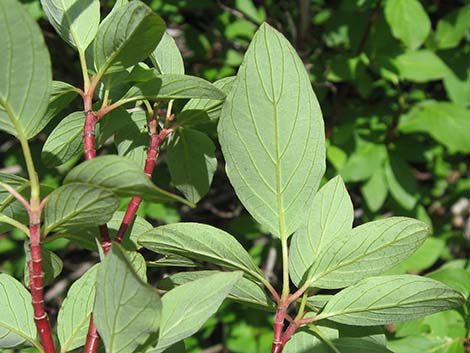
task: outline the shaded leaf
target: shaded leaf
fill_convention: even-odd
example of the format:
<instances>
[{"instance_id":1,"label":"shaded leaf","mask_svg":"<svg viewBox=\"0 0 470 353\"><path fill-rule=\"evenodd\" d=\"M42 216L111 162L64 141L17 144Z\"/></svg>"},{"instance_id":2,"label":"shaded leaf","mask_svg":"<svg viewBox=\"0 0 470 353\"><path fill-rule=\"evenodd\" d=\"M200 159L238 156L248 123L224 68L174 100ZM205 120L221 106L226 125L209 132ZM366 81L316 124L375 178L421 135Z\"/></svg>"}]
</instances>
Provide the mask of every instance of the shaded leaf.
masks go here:
<instances>
[{"instance_id":1,"label":"shaded leaf","mask_svg":"<svg viewBox=\"0 0 470 353\"><path fill-rule=\"evenodd\" d=\"M385 164L385 174L389 190L393 198L404 208L409 210L413 209L417 202L418 186L415 177L411 171L410 167L405 160L404 161L398 153L390 153L388 161Z\"/></svg>"},{"instance_id":2,"label":"shaded leaf","mask_svg":"<svg viewBox=\"0 0 470 353\"><path fill-rule=\"evenodd\" d=\"M43 284L46 285L51 284L55 278L59 276L62 271L63 267L63 263L60 257L53 252L43 247L41 248L42 264L42 270L44 274L43 279ZM26 241L24 246L25 250L26 259L24 269L24 281L25 285L29 288L30 282L30 278L29 274L28 265L31 260L31 254L29 245L29 241Z\"/></svg>"},{"instance_id":3,"label":"shaded leaf","mask_svg":"<svg viewBox=\"0 0 470 353\"><path fill-rule=\"evenodd\" d=\"M165 32L162 37L160 41L154 51L150 54L150 58L153 64L157 69L159 73L166 74L184 74L184 64L183 59L174 39L169 34Z\"/></svg>"},{"instance_id":4,"label":"shaded leaf","mask_svg":"<svg viewBox=\"0 0 470 353\"><path fill-rule=\"evenodd\" d=\"M382 206L386 199L388 192L388 187L386 178L385 173L383 169L378 169L366 183L362 187L361 191L365 201L367 205L372 212L377 212Z\"/></svg>"}]
</instances>

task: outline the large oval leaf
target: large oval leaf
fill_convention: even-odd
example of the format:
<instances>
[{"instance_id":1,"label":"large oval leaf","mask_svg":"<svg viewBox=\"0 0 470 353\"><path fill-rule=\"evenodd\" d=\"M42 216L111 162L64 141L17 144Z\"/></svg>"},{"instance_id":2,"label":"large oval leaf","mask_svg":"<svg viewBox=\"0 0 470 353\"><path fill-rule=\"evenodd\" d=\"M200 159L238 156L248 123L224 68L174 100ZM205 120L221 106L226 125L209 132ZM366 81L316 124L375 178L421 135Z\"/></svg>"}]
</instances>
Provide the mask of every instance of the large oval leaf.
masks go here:
<instances>
[{"instance_id":1,"label":"large oval leaf","mask_svg":"<svg viewBox=\"0 0 470 353\"><path fill-rule=\"evenodd\" d=\"M320 254L331 241L338 239L339 241L351 231L354 217L354 212L352 203L342 179L338 176L330 181L318 191L308 212L306 225L300 228L293 236L290 246L290 253L289 257L290 263L290 274L291 278L295 284L299 285L302 278Z\"/></svg>"},{"instance_id":2,"label":"large oval leaf","mask_svg":"<svg viewBox=\"0 0 470 353\"><path fill-rule=\"evenodd\" d=\"M30 294L21 283L9 275L2 273L0 276L0 348L7 348L14 347L27 341L33 342L37 347L39 344L36 340L36 329L34 321L34 315L31 303L32 299Z\"/></svg>"},{"instance_id":3,"label":"large oval leaf","mask_svg":"<svg viewBox=\"0 0 470 353\"><path fill-rule=\"evenodd\" d=\"M229 269L240 270L244 272L251 277L259 281L264 280L264 276L245 249L241 245L233 236L223 231L209 225L187 222L189 223L178 223L161 226L145 233L139 238L138 243L144 247L157 253L177 255L193 259L205 261L219 265Z\"/></svg>"},{"instance_id":4,"label":"large oval leaf","mask_svg":"<svg viewBox=\"0 0 470 353\"><path fill-rule=\"evenodd\" d=\"M158 202L178 201L193 206L193 205L184 199L159 188L152 183L139 165L132 160L114 155L109 155L105 156L101 156L85 162L76 167L69 172L64 181L65 184L74 183L85 183L99 186L111 190L121 196L137 196L141 198Z\"/></svg>"},{"instance_id":5,"label":"large oval leaf","mask_svg":"<svg viewBox=\"0 0 470 353\"><path fill-rule=\"evenodd\" d=\"M340 323L363 326L374 326L411 320L437 312L461 306L465 301L465 297L460 293L440 282L428 278L411 275L397 275L393 276L374 277L363 280L355 285L344 290L335 295L328 303L317 319L327 318Z\"/></svg>"},{"instance_id":6,"label":"large oval leaf","mask_svg":"<svg viewBox=\"0 0 470 353\"><path fill-rule=\"evenodd\" d=\"M343 288L369 276L380 274L388 270L410 256L424 241L429 230L429 226L422 222L410 218L400 217L392 217L386 219L370 222L355 228L341 239L334 239L319 256L309 272L310 276L306 279L312 286L322 288Z\"/></svg>"},{"instance_id":7,"label":"large oval leaf","mask_svg":"<svg viewBox=\"0 0 470 353\"><path fill-rule=\"evenodd\" d=\"M136 348L144 343L151 335L156 333L160 325L162 303L156 291L142 280L135 271L119 245L113 244L112 248L99 267L96 277L96 299L93 313L96 326L105 346L107 353L132 353Z\"/></svg>"},{"instance_id":8,"label":"large oval leaf","mask_svg":"<svg viewBox=\"0 0 470 353\"><path fill-rule=\"evenodd\" d=\"M62 229L70 227L83 227L104 224L111 219L112 215L119 205L119 201L115 194L106 189L93 185L77 183L72 183L60 187L51 193L44 209L45 228L44 233L46 234L56 229Z\"/></svg>"},{"instance_id":9,"label":"large oval leaf","mask_svg":"<svg viewBox=\"0 0 470 353\"><path fill-rule=\"evenodd\" d=\"M83 52L93 40L97 33L100 21L100 0L40 0L43 8L50 22L57 32L67 43Z\"/></svg>"},{"instance_id":10,"label":"large oval leaf","mask_svg":"<svg viewBox=\"0 0 470 353\"><path fill-rule=\"evenodd\" d=\"M132 1L114 10L110 14L100 25L97 37L94 43L94 57L96 69L102 73L106 72L111 68L118 70L126 68L146 59L155 48L159 42L165 30L165 22L147 6L140 1Z\"/></svg>"},{"instance_id":11,"label":"large oval leaf","mask_svg":"<svg viewBox=\"0 0 470 353\"><path fill-rule=\"evenodd\" d=\"M1 0L0 6L0 53L0 108L0 129L16 136L20 135L27 138L34 137L47 123L43 118L48 105L52 75L49 55L41 31L22 4L15 0Z\"/></svg>"},{"instance_id":12,"label":"large oval leaf","mask_svg":"<svg viewBox=\"0 0 470 353\"><path fill-rule=\"evenodd\" d=\"M302 62L289 42L278 32L267 24L263 24L255 35L246 54L229 97L224 105L218 130L228 176L240 200L257 221L266 226L273 234L286 238L299 227L318 187L325 168L325 148L323 123L321 111Z\"/></svg>"}]
</instances>

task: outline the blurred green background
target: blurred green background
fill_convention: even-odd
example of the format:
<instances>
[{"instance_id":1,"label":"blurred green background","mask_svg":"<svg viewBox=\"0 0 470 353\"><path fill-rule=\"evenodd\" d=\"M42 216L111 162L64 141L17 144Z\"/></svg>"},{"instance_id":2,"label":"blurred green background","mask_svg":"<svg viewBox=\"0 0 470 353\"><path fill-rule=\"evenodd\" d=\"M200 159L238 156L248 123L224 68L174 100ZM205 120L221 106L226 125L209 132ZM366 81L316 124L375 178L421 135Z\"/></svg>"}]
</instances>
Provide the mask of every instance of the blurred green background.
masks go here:
<instances>
[{"instance_id":1,"label":"blurred green background","mask_svg":"<svg viewBox=\"0 0 470 353\"><path fill-rule=\"evenodd\" d=\"M325 181L339 174L344 178L355 206L356 225L386 215L406 215L425 221L433 227L432 235L414 256L391 272L427 274L470 292L470 274L467 270L470 247L470 1L366 0L324 1L318 0L147 0L148 5L164 18L183 55L187 73L212 81L235 74L250 41L259 24L266 21L282 32L292 43L305 63L324 115L327 138L327 170ZM210 192L193 211L183 207L145 203L139 214L157 224L191 220L216 225L237 236L274 282L278 283L278 244L257 225L242 208L226 178L221 155L218 150L219 166ZM185 341L188 352L215 353L219 352L262 353L270 351L272 314L227 302L196 336ZM467 308L462 310L436 314L428 318L387 328L392 350L397 353L437 352L464 353L470 328ZM41 26L51 53L55 79L81 86L80 67L76 53L61 40L47 21L38 0L22 0ZM46 295L52 310L57 310L69 284L79 275L84 265L98 261L96 255L64 240L48 243L64 260L64 268L55 285L50 286ZM0 268L19 277L23 275L24 263L23 238L20 233L0 234ZM0 171L21 174L24 170L19 144L0 132ZM51 169L41 163L40 153L45 137L65 113L56 119L32 144L43 183L54 187L58 186L64 173L70 166ZM167 187L170 181L164 155L156 173L156 182ZM102 14L109 12L114 0L102 1ZM175 269L160 269L153 274L155 278ZM79 103L68 111L80 110ZM208 128L216 139L214 126Z\"/></svg>"}]
</instances>

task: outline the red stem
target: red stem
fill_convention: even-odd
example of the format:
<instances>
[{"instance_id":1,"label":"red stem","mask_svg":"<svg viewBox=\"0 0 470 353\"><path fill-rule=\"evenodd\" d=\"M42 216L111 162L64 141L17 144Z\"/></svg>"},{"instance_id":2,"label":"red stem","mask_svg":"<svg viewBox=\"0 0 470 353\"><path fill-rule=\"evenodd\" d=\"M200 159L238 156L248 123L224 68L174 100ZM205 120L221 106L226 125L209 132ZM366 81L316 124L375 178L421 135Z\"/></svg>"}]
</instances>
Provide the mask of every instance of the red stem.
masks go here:
<instances>
[{"instance_id":1,"label":"red stem","mask_svg":"<svg viewBox=\"0 0 470 353\"><path fill-rule=\"evenodd\" d=\"M157 135L157 123L156 116L153 115L148 125L150 139L144 171L147 176L151 179L155 166L160 144L165 140L167 136L171 134L173 130L164 128ZM138 209L141 203L142 199L138 197L133 197L127 208L121 224L114 240L119 243L122 242L124 236L130 225L134 219Z\"/></svg>"},{"instance_id":2,"label":"red stem","mask_svg":"<svg viewBox=\"0 0 470 353\"><path fill-rule=\"evenodd\" d=\"M40 211L39 208L30 212L30 247L31 259L28 265L30 276L30 290L31 292L35 323L40 336L45 353L55 353L55 348L52 336L49 320L44 308L43 285L42 257L41 253L40 232Z\"/></svg>"},{"instance_id":3,"label":"red stem","mask_svg":"<svg viewBox=\"0 0 470 353\"><path fill-rule=\"evenodd\" d=\"M278 308L276 312L275 319L273 326L274 335L273 340L272 350L271 353L278 353L282 352L283 347L282 340L282 335L284 327L284 321L286 316L286 312L287 308L281 303Z\"/></svg>"},{"instance_id":4,"label":"red stem","mask_svg":"<svg viewBox=\"0 0 470 353\"><path fill-rule=\"evenodd\" d=\"M84 353L94 353L97 351L99 343L99 336L98 336L96 327L94 323L93 316L93 314L91 314L88 332L87 334L86 345L85 343Z\"/></svg>"}]
</instances>

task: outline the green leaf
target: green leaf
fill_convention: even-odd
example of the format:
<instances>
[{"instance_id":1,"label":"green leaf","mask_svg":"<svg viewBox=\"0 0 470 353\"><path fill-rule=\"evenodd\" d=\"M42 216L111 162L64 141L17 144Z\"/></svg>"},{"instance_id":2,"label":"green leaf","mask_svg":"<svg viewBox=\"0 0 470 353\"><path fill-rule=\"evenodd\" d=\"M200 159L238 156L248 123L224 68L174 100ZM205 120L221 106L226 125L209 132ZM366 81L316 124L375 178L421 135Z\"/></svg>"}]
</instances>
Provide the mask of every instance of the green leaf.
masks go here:
<instances>
[{"instance_id":1,"label":"green leaf","mask_svg":"<svg viewBox=\"0 0 470 353\"><path fill-rule=\"evenodd\" d=\"M387 0L385 7L385 17L391 28L393 36L400 40L409 48L413 50L418 48L425 41L431 29L431 22L426 12L422 6L419 0Z\"/></svg>"},{"instance_id":2,"label":"green leaf","mask_svg":"<svg viewBox=\"0 0 470 353\"><path fill-rule=\"evenodd\" d=\"M251 214L258 222L267 227L272 234L286 238L299 227L318 187L325 168L325 147L323 121L321 111L302 62L289 42L278 32L267 24L263 24L256 33L246 53L230 95L224 104L218 129L222 149L226 162L227 174L240 200Z\"/></svg>"},{"instance_id":3,"label":"green leaf","mask_svg":"<svg viewBox=\"0 0 470 353\"><path fill-rule=\"evenodd\" d=\"M166 255L161 258L155 261L151 261L147 262L148 267L197 267L198 265L196 262L190 259L186 258L182 256L174 255Z\"/></svg>"},{"instance_id":4,"label":"green leaf","mask_svg":"<svg viewBox=\"0 0 470 353\"><path fill-rule=\"evenodd\" d=\"M435 37L436 42L439 49L446 49L453 48L459 45L460 42L463 38L467 30L470 29L470 7L465 6L451 12L438 21L436 30Z\"/></svg>"},{"instance_id":5,"label":"green leaf","mask_svg":"<svg viewBox=\"0 0 470 353\"><path fill-rule=\"evenodd\" d=\"M463 293L467 298L470 293L470 272L463 269L442 268L427 274L426 277L433 278L431 279L437 280Z\"/></svg>"},{"instance_id":6,"label":"green leaf","mask_svg":"<svg viewBox=\"0 0 470 353\"><path fill-rule=\"evenodd\" d=\"M147 115L145 111L138 111L131 114L131 122L125 125L124 128L117 130L114 139L119 155L124 156L136 162L143 170L147 156L147 151L149 143L149 137L147 125Z\"/></svg>"},{"instance_id":7,"label":"green leaf","mask_svg":"<svg viewBox=\"0 0 470 353\"><path fill-rule=\"evenodd\" d=\"M41 156L45 164L53 166L57 166L65 163L75 156L82 153L82 140L84 120L84 116L83 112L73 112L63 119L61 120L48 137L43 147Z\"/></svg>"},{"instance_id":8,"label":"green leaf","mask_svg":"<svg viewBox=\"0 0 470 353\"><path fill-rule=\"evenodd\" d=\"M66 42L83 53L96 36L100 21L100 4L99 0L40 0L43 8L50 22L57 32Z\"/></svg>"},{"instance_id":9,"label":"green leaf","mask_svg":"<svg viewBox=\"0 0 470 353\"><path fill-rule=\"evenodd\" d=\"M135 83L134 86L120 99L127 102L144 99L152 100L171 99L181 99L202 98L214 100L224 100L225 94L208 81L194 76L174 74L163 74L156 76L149 80Z\"/></svg>"},{"instance_id":10,"label":"green leaf","mask_svg":"<svg viewBox=\"0 0 470 353\"><path fill-rule=\"evenodd\" d=\"M51 251L43 247L41 248L42 264L42 270L44 274L43 280L43 284L47 285L52 283L56 277L58 277L62 271L63 267L63 263L60 257ZM29 245L29 241L26 241L24 246L25 250L26 259L24 269L24 282L29 289L30 279L28 267L28 264L31 260L31 254Z\"/></svg>"},{"instance_id":11,"label":"green leaf","mask_svg":"<svg viewBox=\"0 0 470 353\"><path fill-rule=\"evenodd\" d=\"M390 153L389 158L385 165L385 174L389 189L390 192L394 199L405 209L410 210L415 207L417 200L417 190L418 186L415 177L406 161L402 159L398 153Z\"/></svg>"},{"instance_id":12,"label":"green leaf","mask_svg":"<svg viewBox=\"0 0 470 353\"><path fill-rule=\"evenodd\" d=\"M402 54L396 58L395 62L398 68L401 78L407 80L415 82L425 82L439 80L445 77L449 70L445 63L434 53L428 50L420 50L416 51L413 51Z\"/></svg>"},{"instance_id":13,"label":"green leaf","mask_svg":"<svg viewBox=\"0 0 470 353\"><path fill-rule=\"evenodd\" d=\"M114 10L101 24L94 45L94 57L96 70L102 73L110 70L115 71L121 70L136 64L141 61L145 60L152 52L159 42L165 30L165 22L147 6L140 1L132 1Z\"/></svg>"},{"instance_id":14,"label":"green leaf","mask_svg":"<svg viewBox=\"0 0 470 353\"><path fill-rule=\"evenodd\" d=\"M23 178L12 174L0 173L0 182L6 184L10 186L14 189L21 194L27 189L29 189L30 184L29 180ZM0 186L0 212L7 206L16 200L7 190Z\"/></svg>"},{"instance_id":15,"label":"green leaf","mask_svg":"<svg viewBox=\"0 0 470 353\"><path fill-rule=\"evenodd\" d=\"M470 53L457 49L454 51L449 51L449 55L448 64L453 70L449 70L443 81L448 96L451 101L463 106L470 106L470 67L467 62L470 62Z\"/></svg>"},{"instance_id":16,"label":"green leaf","mask_svg":"<svg viewBox=\"0 0 470 353\"><path fill-rule=\"evenodd\" d=\"M219 273L181 285L172 290L163 296L162 303L161 324L158 343L154 350L147 351L150 353L162 352L175 343L190 336L199 330L206 321L214 314L235 285L242 276L241 272L234 272L230 273Z\"/></svg>"},{"instance_id":17,"label":"green leaf","mask_svg":"<svg viewBox=\"0 0 470 353\"><path fill-rule=\"evenodd\" d=\"M119 199L110 191L100 187L92 185L79 183L71 183L60 187L51 193L44 209L44 213L45 225L44 234L47 234L56 229L63 229L69 227L83 227L104 224L109 221L119 205Z\"/></svg>"},{"instance_id":18,"label":"green leaf","mask_svg":"<svg viewBox=\"0 0 470 353\"><path fill-rule=\"evenodd\" d=\"M4 34L0 36L0 78L0 130L19 137L31 138L38 134L47 122L43 119L48 103L52 78L50 59L40 28L32 18L22 4L15 0L1 0L0 5L0 33Z\"/></svg>"},{"instance_id":19,"label":"green leaf","mask_svg":"<svg viewBox=\"0 0 470 353\"><path fill-rule=\"evenodd\" d=\"M242 277L233 287L227 298L258 308L271 311L275 310L275 305L260 285L246 278ZM177 286L196 280L207 277L220 272L212 270L210 271L199 271L181 272L167 277L158 283L158 287L165 290L170 290Z\"/></svg>"},{"instance_id":20,"label":"green leaf","mask_svg":"<svg viewBox=\"0 0 470 353\"><path fill-rule=\"evenodd\" d=\"M303 226L296 231L292 239L290 247L289 260L290 275L293 282L298 285L307 271L318 257L332 241L341 239L351 232L354 216L354 212L352 203L342 179L338 176L331 180L319 190L315 197L307 215L306 225Z\"/></svg>"},{"instance_id":21,"label":"green leaf","mask_svg":"<svg viewBox=\"0 0 470 353\"><path fill-rule=\"evenodd\" d=\"M192 207L192 204L180 197L172 194L155 186L148 178L140 166L132 160L114 155L108 155L106 156L101 156L85 162L76 167L69 172L64 181L65 184L74 183L86 183L106 188L114 192L120 196L136 196L153 201L158 202L179 201Z\"/></svg>"},{"instance_id":22,"label":"green leaf","mask_svg":"<svg viewBox=\"0 0 470 353\"><path fill-rule=\"evenodd\" d=\"M366 277L382 273L393 267L411 255L424 241L430 227L424 223L410 218L400 217L391 217L367 223L355 228L341 239L336 239L327 246L314 263L307 279L315 287L332 289L337 288L342 288L355 283Z\"/></svg>"},{"instance_id":23,"label":"green leaf","mask_svg":"<svg viewBox=\"0 0 470 353\"><path fill-rule=\"evenodd\" d=\"M341 323L360 326L379 325L407 321L441 311L461 306L465 300L462 294L439 282L428 278L411 275L399 275L368 278L336 294L328 303L317 319L324 318Z\"/></svg>"},{"instance_id":24,"label":"green leaf","mask_svg":"<svg viewBox=\"0 0 470 353\"><path fill-rule=\"evenodd\" d=\"M160 326L162 302L154 289L141 280L132 267L119 245L113 244L109 253L103 260L98 270L96 278L96 298L93 313L96 326L105 346L107 353L131 353L151 336L156 333Z\"/></svg>"},{"instance_id":25,"label":"green leaf","mask_svg":"<svg viewBox=\"0 0 470 353\"><path fill-rule=\"evenodd\" d=\"M150 54L150 58L153 64L161 74L184 74L184 64L183 59L179 50L172 36L165 32L162 37L160 41L154 51Z\"/></svg>"},{"instance_id":26,"label":"green leaf","mask_svg":"<svg viewBox=\"0 0 470 353\"><path fill-rule=\"evenodd\" d=\"M85 273L85 274L72 284L61 306L58 316L58 337L61 348L61 353L73 350L82 346L85 344L91 315L95 299L95 285L98 266L96 264Z\"/></svg>"},{"instance_id":27,"label":"green leaf","mask_svg":"<svg viewBox=\"0 0 470 353\"><path fill-rule=\"evenodd\" d=\"M429 134L436 140L447 147L451 153L461 152L466 153L470 153L470 111L458 105L444 102L432 102L428 104L418 106L401 118L399 127L401 132L407 133L422 132Z\"/></svg>"},{"instance_id":28,"label":"green leaf","mask_svg":"<svg viewBox=\"0 0 470 353\"><path fill-rule=\"evenodd\" d=\"M367 182L363 184L361 191L365 201L369 209L373 212L377 212L382 206L386 199L388 193L388 189L387 182L385 174L384 169L378 169Z\"/></svg>"},{"instance_id":29,"label":"green leaf","mask_svg":"<svg viewBox=\"0 0 470 353\"><path fill-rule=\"evenodd\" d=\"M177 117L178 121L182 123L182 125L194 125L206 123L210 121L218 121L223 104L222 100L205 99L197 98L193 98L187 102L182 111ZM231 76L219 80L213 83L214 86L221 90L224 94L228 96L235 80L235 76Z\"/></svg>"},{"instance_id":30,"label":"green leaf","mask_svg":"<svg viewBox=\"0 0 470 353\"><path fill-rule=\"evenodd\" d=\"M49 100L49 104L45 115L43 119L44 121L43 126L53 118L71 103L79 94L77 88L67 83L59 81L52 81L51 92ZM82 114L83 117L83 111Z\"/></svg>"},{"instance_id":31,"label":"green leaf","mask_svg":"<svg viewBox=\"0 0 470 353\"><path fill-rule=\"evenodd\" d=\"M31 342L36 346L40 345L36 340L36 327L34 321L34 315L31 302L32 300L30 293L26 290L22 284L8 274L0 273L0 348L9 348L17 346L27 341Z\"/></svg>"},{"instance_id":32,"label":"green leaf","mask_svg":"<svg viewBox=\"0 0 470 353\"><path fill-rule=\"evenodd\" d=\"M196 130L188 129L178 129L176 134L168 146L167 162L171 176L172 184L185 195L186 198L193 203L197 203L209 190L212 179L217 167L217 160L215 156L215 146L210 138L205 134Z\"/></svg>"},{"instance_id":33,"label":"green leaf","mask_svg":"<svg viewBox=\"0 0 470 353\"><path fill-rule=\"evenodd\" d=\"M443 352L448 353L455 353L451 351L449 352L446 348L452 345L452 340L446 337L434 337L430 335L415 335L407 337L400 339L390 340L388 343L389 348L395 353L414 353L418 352L423 353L439 353ZM460 351L462 353L465 351Z\"/></svg>"},{"instance_id":34,"label":"green leaf","mask_svg":"<svg viewBox=\"0 0 470 353\"><path fill-rule=\"evenodd\" d=\"M145 233L139 238L138 243L144 247L157 253L177 255L197 260L205 261L233 270L240 270L244 272L252 278L258 281L264 281L264 275L247 252L233 236L219 229L208 225L188 222L189 223L178 223L161 226Z\"/></svg>"},{"instance_id":35,"label":"green leaf","mask_svg":"<svg viewBox=\"0 0 470 353\"><path fill-rule=\"evenodd\" d=\"M372 177L382 167L383 163L387 156L387 151L384 145L360 141L356 149L344 165L340 170L340 174L345 182L354 182L366 180Z\"/></svg>"}]
</instances>

